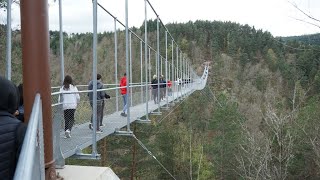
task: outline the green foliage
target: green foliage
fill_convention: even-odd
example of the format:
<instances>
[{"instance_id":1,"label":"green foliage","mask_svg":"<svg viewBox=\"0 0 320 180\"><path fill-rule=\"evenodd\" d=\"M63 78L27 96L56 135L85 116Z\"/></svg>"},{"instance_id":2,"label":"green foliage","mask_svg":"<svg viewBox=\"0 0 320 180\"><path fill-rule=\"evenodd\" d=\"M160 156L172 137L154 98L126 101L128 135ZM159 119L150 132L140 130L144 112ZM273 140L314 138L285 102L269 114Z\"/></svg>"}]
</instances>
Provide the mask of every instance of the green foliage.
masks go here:
<instances>
[{"instance_id":1,"label":"green foliage","mask_svg":"<svg viewBox=\"0 0 320 180\"><path fill-rule=\"evenodd\" d=\"M236 161L235 156L238 152L239 143L241 142L241 127L239 122L244 122L244 117L239 113L237 103L229 101L225 94L219 94L218 100L220 105L217 104L213 113L212 118L210 122L210 130L214 132L214 137L212 140L211 144L206 151L208 151L213 160L215 169L215 174L217 179L237 179L238 177L234 170L236 169L237 165Z\"/></svg>"},{"instance_id":2,"label":"green foliage","mask_svg":"<svg viewBox=\"0 0 320 180\"><path fill-rule=\"evenodd\" d=\"M286 42L294 41L299 42L304 44L317 45L319 46L320 44L320 33L316 33L318 34L305 35L299 36L281 37L281 39Z\"/></svg>"},{"instance_id":3,"label":"green foliage","mask_svg":"<svg viewBox=\"0 0 320 180\"><path fill-rule=\"evenodd\" d=\"M292 126L292 130L294 133L295 140L294 145L294 152L293 150L294 155L293 160L289 168L292 178L297 179L303 179L308 176L314 179L319 179L320 175L318 170L319 168L319 163L320 159L318 155L319 151L319 146L312 146L312 142L318 144L320 136L319 132L320 126L319 122L320 120L320 113L319 109L320 107L319 96L315 96L306 103L305 107L301 109L298 115L297 119Z\"/></svg>"},{"instance_id":4,"label":"green foliage","mask_svg":"<svg viewBox=\"0 0 320 180\"><path fill-rule=\"evenodd\" d=\"M272 49L268 49L266 57L267 59L267 63L269 67L270 70L274 72L277 70L277 57L275 53Z\"/></svg>"},{"instance_id":5,"label":"green foliage","mask_svg":"<svg viewBox=\"0 0 320 180\"><path fill-rule=\"evenodd\" d=\"M246 81L244 71L259 63L270 70L275 74L281 74L283 89L278 88L289 101L296 82L300 82L301 86L310 98L305 105L303 100L296 101L301 103L302 109L298 116L298 120L284 128L284 136L289 131L294 131L294 157L289 167L290 173L290 179L304 179L309 176L318 178L316 154L309 137L318 139L319 103L318 96L311 98L319 93L320 87L320 47L304 44L298 41L275 40L271 34L247 25L242 25L231 22L207 21L190 22L184 23L174 23L166 25L180 47L193 62L196 68L206 61L213 61L215 71L225 67L220 57L222 53L232 57L232 69L239 71L232 81L236 82L240 79ZM168 170L178 179L189 179L191 167L193 179L197 178L197 170L200 165L199 179L241 179L235 171L238 164L234 156L241 154L239 147L240 143L244 142L240 125L245 121L244 112L239 112L241 103L235 97L229 98L226 92L218 95L219 105L214 103L207 92L202 91L193 94L185 101L169 116L160 123L159 118L151 116L154 124L148 125L138 125L135 134ZM132 139L120 137L107 137L107 147L99 141L99 150L106 159L101 161L89 161L67 160L67 164L73 164L109 166L122 178L129 180L134 151L136 156L136 170L134 175L135 179L169 179L168 174L157 164L153 158ZM92 33L72 34L64 34L64 45L66 73L71 74L79 84L86 84L91 75L92 65ZM113 33L105 32L98 34L98 71L102 73L105 82L114 82L114 54ZM59 77L59 31L50 31L50 59L53 85L57 84ZM13 33L14 39L12 44L13 70L13 80L17 83L22 81L21 72L21 58L20 31ZM140 42L133 37L132 46L133 68L133 81L140 81ZM118 31L118 72L124 72L125 58L125 35L124 31ZM268 77L259 73L252 73L256 75L251 82L262 94L268 92ZM0 59L0 72L4 75L5 67L5 26L0 25ZM148 39L150 46L156 48L156 34L157 24L156 20L148 20ZM279 152L279 140L274 140L270 147L275 155ZM164 28L160 28L160 46L165 47ZM168 50L168 59L172 58L172 45L169 39ZM143 37L144 24L139 29L133 28L135 32ZM261 127L261 131L271 133L267 126ZM292 104L288 103L286 107L280 107L284 111L289 108ZM165 48L160 48L161 54L165 58ZM224 83L225 78L217 79L217 83ZM155 54L152 52L151 57L153 66ZM270 166L279 164L276 160ZM231 89L232 93L236 94L237 90ZM173 57L176 58L175 45ZM90 153L92 149L88 148L86 152ZM189 147L191 143L191 158ZM203 157L200 164L201 153ZM295 98L301 98L300 94Z\"/></svg>"},{"instance_id":6,"label":"green foliage","mask_svg":"<svg viewBox=\"0 0 320 180\"><path fill-rule=\"evenodd\" d=\"M264 91L266 90L268 81L267 80L263 75L259 74L258 74L255 81L255 85L258 90L262 92L266 92Z\"/></svg>"},{"instance_id":7,"label":"green foliage","mask_svg":"<svg viewBox=\"0 0 320 180\"><path fill-rule=\"evenodd\" d=\"M315 90L318 92L320 92L320 70L318 70L314 78L315 86Z\"/></svg>"}]
</instances>

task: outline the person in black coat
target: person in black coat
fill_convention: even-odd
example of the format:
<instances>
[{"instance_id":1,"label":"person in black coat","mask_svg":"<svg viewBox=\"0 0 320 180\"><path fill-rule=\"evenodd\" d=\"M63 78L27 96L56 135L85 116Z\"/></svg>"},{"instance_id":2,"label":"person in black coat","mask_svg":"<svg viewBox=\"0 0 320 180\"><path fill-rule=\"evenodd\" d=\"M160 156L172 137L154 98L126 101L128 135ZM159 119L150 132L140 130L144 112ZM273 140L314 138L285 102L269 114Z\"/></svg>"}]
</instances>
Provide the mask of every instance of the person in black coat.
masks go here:
<instances>
[{"instance_id":1,"label":"person in black coat","mask_svg":"<svg viewBox=\"0 0 320 180\"><path fill-rule=\"evenodd\" d=\"M158 82L157 75L154 75L152 81L151 80L152 91L153 99L155 104L159 103L158 94Z\"/></svg>"},{"instance_id":2,"label":"person in black coat","mask_svg":"<svg viewBox=\"0 0 320 180\"><path fill-rule=\"evenodd\" d=\"M25 133L26 127L23 123L14 116L18 108L19 98L17 88L12 82L0 76L0 100L1 98L0 105L0 160L1 158L0 167L0 179L13 179L20 152L22 146Z\"/></svg>"},{"instance_id":3,"label":"person in black coat","mask_svg":"<svg viewBox=\"0 0 320 180\"><path fill-rule=\"evenodd\" d=\"M24 110L23 95L23 84L19 84L18 88L19 98L18 113L17 111L18 115L16 115L17 119L22 120L20 121L24 122Z\"/></svg>"}]
</instances>

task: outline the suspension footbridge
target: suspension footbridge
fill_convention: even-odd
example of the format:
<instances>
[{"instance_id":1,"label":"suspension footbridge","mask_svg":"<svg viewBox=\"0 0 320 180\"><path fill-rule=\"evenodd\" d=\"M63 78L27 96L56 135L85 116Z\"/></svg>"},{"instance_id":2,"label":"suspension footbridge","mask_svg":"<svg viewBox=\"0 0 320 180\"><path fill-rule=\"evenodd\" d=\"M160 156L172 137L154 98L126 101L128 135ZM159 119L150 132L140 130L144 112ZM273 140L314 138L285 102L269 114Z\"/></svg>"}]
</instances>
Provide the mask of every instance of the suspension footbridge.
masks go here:
<instances>
[{"instance_id":1,"label":"suspension footbridge","mask_svg":"<svg viewBox=\"0 0 320 180\"><path fill-rule=\"evenodd\" d=\"M177 42L162 21L149 0L144 0L145 5L144 37L141 37L128 27L128 0L126 0L126 13L125 24L95 0L93 2L93 30L92 35L93 45L92 50L93 54L92 71L93 90L88 90L87 86L78 86L81 99L76 110L75 121L70 138L65 138L63 109L59 97L63 94L57 90L61 86L50 88L50 83L46 82L49 78L48 57L48 35L47 14L43 16L41 9L45 12L48 7L46 3L39 0L32 0L33 2L21 3L21 16L25 17L21 20L22 42L22 57L24 64L23 70L24 90L26 114L28 120L28 128L15 175L15 179L50 179L56 168L63 168L65 164L65 159L69 157L84 159L99 159L99 153L97 149L97 142L110 134L123 135L135 137L130 128L132 122L150 123L149 115L161 115L163 111L168 110L197 90L201 90L206 86L209 68L207 64L203 66L202 74L197 74L193 68L196 68L181 50ZM104 89L97 89L97 66L99 66L97 58L97 12L98 6L114 19L114 61L113 59L115 69L114 76L115 80L111 86ZM122 97L119 93L120 89L118 79L118 46L117 27L120 23L125 32L125 53L126 71L128 82L125 88L129 91L128 98L127 117L120 116L123 105ZM104 114L101 128L102 132L97 132L96 128L90 128L92 115L93 127L97 126L97 91L104 91L111 95L110 99L105 100ZM133 81L132 44L133 37L140 42L140 82ZM154 48L148 41L147 7L151 8L156 17L157 28L156 44ZM61 9L63 4L59 0L60 34L60 44L61 82L65 76L64 63L62 17ZM7 33L7 77L11 80L11 33ZM153 99L151 88L151 74L155 74L158 81L163 74L165 81L157 83L157 99ZM83 153L82 149L92 146L92 153L88 154ZM91 108L87 93L93 93L93 105ZM11 32L11 18L7 18L8 32ZM8 9L8 17L11 16L11 6L9 2ZM165 37L160 37L160 27L164 31ZM160 47L160 38L163 38L165 43ZM172 87L169 87L168 80L172 81ZM155 61L151 60L152 53L155 57ZM168 50L172 51L170 57L168 55ZM166 168L161 166L174 178ZM159 51L161 47L165 52ZM162 96L162 100L158 99Z\"/></svg>"}]
</instances>

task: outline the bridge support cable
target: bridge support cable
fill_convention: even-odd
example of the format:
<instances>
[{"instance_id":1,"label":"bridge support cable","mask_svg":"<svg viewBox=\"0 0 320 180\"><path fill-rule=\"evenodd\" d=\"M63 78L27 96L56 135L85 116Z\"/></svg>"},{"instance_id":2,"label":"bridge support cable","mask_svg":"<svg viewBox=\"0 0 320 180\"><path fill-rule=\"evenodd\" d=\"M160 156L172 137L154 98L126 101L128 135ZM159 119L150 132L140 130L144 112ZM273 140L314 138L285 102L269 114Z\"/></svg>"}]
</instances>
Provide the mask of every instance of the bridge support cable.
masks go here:
<instances>
[{"instance_id":1,"label":"bridge support cable","mask_svg":"<svg viewBox=\"0 0 320 180\"><path fill-rule=\"evenodd\" d=\"M157 60L156 65L157 63L157 69L156 71L158 83L157 86L158 86L157 91L158 95L157 96L158 109L158 113L162 113L160 111L160 100L161 102L160 93L160 74L159 70L160 66L159 68L160 58L160 32L159 27L160 29L159 24L159 17L157 14L157 54L156 58Z\"/></svg>"},{"instance_id":2,"label":"bridge support cable","mask_svg":"<svg viewBox=\"0 0 320 180\"><path fill-rule=\"evenodd\" d=\"M126 49L126 67L127 81L131 79L132 74L130 74L129 56L129 32L128 15L128 0L125 0L125 25ZM132 100L131 97L128 97L127 100L127 132L131 132L130 127L130 105ZM130 88L130 83L127 83L127 92Z\"/></svg>"},{"instance_id":3,"label":"bridge support cable","mask_svg":"<svg viewBox=\"0 0 320 180\"><path fill-rule=\"evenodd\" d=\"M98 156L97 147L97 127L99 126L97 120L97 0L93 0L93 69L92 73L93 91L93 105L92 103L93 111L93 117L92 121L93 125L92 146L92 157L96 157Z\"/></svg>"},{"instance_id":4,"label":"bridge support cable","mask_svg":"<svg viewBox=\"0 0 320 180\"><path fill-rule=\"evenodd\" d=\"M143 84L143 53L141 52L143 52L142 48L143 50L143 45L141 39L140 41L140 79L141 77L140 81L141 87L140 86L141 90L140 94L141 92L140 98L141 96L141 104L144 103L144 98L143 93L144 95L143 91L144 87L142 86Z\"/></svg>"},{"instance_id":5,"label":"bridge support cable","mask_svg":"<svg viewBox=\"0 0 320 180\"><path fill-rule=\"evenodd\" d=\"M170 109L169 113L167 114L158 121L158 123L160 123L164 120L170 115L171 115L171 113L175 111L179 106L180 108L180 105L187 99L183 99L183 100L178 103L180 104L175 105L173 109Z\"/></svg>"},{"instance_id":6,"label":"bridge support cable","mask_svg":"<svg viewBox=\"0 0 320 180\"><path fill-rule=\"evenodd\" d=\"M65 72L64 65L64 52L63 33L63 26L62 7L62 0L59 0L59 38L60 58L60 81L61 79L60 85L62 85L64 80L65 75L64 70ZM61 169L64 168L65 164L65 161L62 154L60 144L60 133L59 131L60 121L54 121L53 123L54 137L57 145L55 146L54 147L54 155L56 162L55 166L57 169ZM60 96L61 103L63 100L63 96ZM61 108L61 113L63 110L61 106Z\"/></svg>"},{"instance_id":7,"label":"bridge support cable","mask_svg":"<svg viewBox=\"0 0 320 180\"><path fill-rule=\"evenodd\" d=\"M165 84L166 82L165 87L166 103L166 109L169 109L168 102L169 102L168 99L168 39L167 35L168 35L167 31L165 31L165 49L166 47L165 54L166 52L165 59Z\"/></svg>"},{"instance_id":8,"label":"bridge support cable","mask_svg":"<svg viewBox=\"0 0 320 180\"><path fill-rule=\"evenodd\" d=\"M153 155L153 153L149 150L148 149L134 134L132 136L145 151L154 159L155 159L160 166L174 179L176 180L176 179L163 164L157 159L155 155Z\"/></svg>"},{"instance_id":9,"label":"bridge support cable","mask_svg":"<svg viewBox=\"0 0 320 180\"><path fill-rule=\"evenodd\" d=\"M180 90L180 86L181 88L180 84L180 80L179 76L178 72L179 73L178 69L179 65L179 59L178 46L176 46L176 65L175 74L177 81L177 86L176 84L177 88L177 92L181 91ZM179 102L179 98L178 99L177 97L176 102Z\"/></svg>"},{"instance_id":10,"label":"bridge support cable","mask_svg":"<svg viewBox=\"0 0 320 180\"><path fill-rule=\"evenodd\" d=\"M182 69L183 65L183 57L184 59L182 51L180 48L180 65L179 63L180 67L180 71L181 85L180 92L181 96L179 97L183 98L183 85L182 87L183 83L183 67Z\"/></svg>"},{"instance_id":11,"label":"bridge support cable","mask_svg":"<svg viewBox=\"0 0 320 180\"><path fill-rule=\"evenodd\" d=\"M147 1L145 0L144 6L145 10L145 23L144 21L145 29L145 38L144 36L145 44L144 48L145 52L145 70L145 90L146 108L146 116L145 121L149 121L152 122L149 120L148 105L149 101L149 97L148 92L149 94L148 77L148 69L149 65L152 66L150 65L152 64L148 64L148 44L147 21ZM150 55L150 48L149 50L149 57ZM151 71L150 68L149 71ZM150 63L150 59L149 62ZM150 79L151 81L151 78Z\"/></svg>"},{"instance_id":12,"label":"bridge support cable","mask_svg":"<svg viewBox=\"0 0 320 180\"><path fill-rule=\"evenodd\" d=\"M132 81L132 34L133 33L129 32L129 74L131 74L127 77L131 77L127 80L129 80L129 84L130 84L134 83ZM130 85L130 89L128 89L130 93L130 101L129 106L131 106L132 108L133 104L133 97L132 88Z\"/></svg>"},{"instance_id":13,"label":"bridge support cable","mask_svg":"<svg viewBox=\"0 0 320 180\"><path fill-rule=\"evenodd\" d=\"M149 76L149 81L147 81L148 84L150 80L151 83L152 79L152 75L151 72L152 68L151 63L151 50L152 49L148 48L148 62ZM152 98L152 91L148 91L150 92L150 101ZM151 88L149 89L152 90ZM151 85L149 86L151 87Z\"/></svg>"},{"instance_id":14,"label":"bridge support cable","mask_svg":"<svg viewBox=\"0 0 320 180\"><path fill-rule=\"evenodd\" d=\"M174 95L173 90L175 89L173 89L175 86L176 85L175 80L177 80L175 76L174 65L174 43L173 45L174 40L172 38L171 42L172 46L171 52L172 50L172 61L171 65L172 63L171 69L172 67L171 72L171 78L172 76L171 81L172 81L171 90L173 99L174 99ZM172 105L174 105L174 101L172 101Z\"/></svg>"},{"instance_id":15,"label":"bridge support cable","mask_svg":"<svg viewBox=\"0 0 320 180\"><path fill-rule=\"evenodd\" d=\"M118 50L117 29L117 19L115 16L114 21L114 50L115 66L115 84L117 85L119 84L118 79ZM116 94L116 111L119 111L119 101L118 96L119 98L119 93L118 89L115 90Z\"/></svg>"},{"instance_id":16,"label":"bridge support cable","mask_svg":"<svg viewBox=\"0 0 320 180\"><path fill-rule=\"evenodd\" d=\"M63 35L63 31L62 18L63 20L62 15L62 0L59 0L59 30L60 36L59 40L60 56L60 71L61 81L61 85L63 84L64 78L65 77L64 72L65 71L64 68L64 50Z\"/></svg>"},{"instance_id":17,"label":"bridge support cable","mask_svg":"<svg viewBox=\"0 0 320 180\"><path fill-rule=\"evenodd\" d=\"M11 80L11 70L12 72L11 65L11 60L12 48L11 41L12 37L11 22L11 15L12 7L11 9L12 1L13 0L7 0L7 29L6 46L6 78L9 80Z\"/></svg>"}]
</instances>

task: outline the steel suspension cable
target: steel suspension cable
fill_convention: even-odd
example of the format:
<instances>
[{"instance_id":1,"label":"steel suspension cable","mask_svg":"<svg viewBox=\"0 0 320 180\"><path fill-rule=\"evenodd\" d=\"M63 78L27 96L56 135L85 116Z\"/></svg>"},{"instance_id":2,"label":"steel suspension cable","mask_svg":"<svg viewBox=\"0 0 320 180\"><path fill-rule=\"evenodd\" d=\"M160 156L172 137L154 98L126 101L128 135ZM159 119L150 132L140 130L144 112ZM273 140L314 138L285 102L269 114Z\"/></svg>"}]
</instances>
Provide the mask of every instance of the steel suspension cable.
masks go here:
<instances>
[{"instance_id":1,"label":"steel suspension cable","mask_svg":"<svg viewBox=\"0 0 320 180\"><path fill-rule=\"evenodd\" d=\"M164 117L162 118L157 122L161 123L163 119L164 120L165 119L174 111L186 100L186 98L182 100L179 104L175 106L175 108L170 110L170 112Z\"/></svg>"},{"instance_id":2,"label":"steel suspension cable","mask_svg":"<svg viewBox=\"0 0 320 180\"><path fill-rule=\"evenodd\" d=\"M157 159L155 155L153 155L153 153L149 150L148 149L133 133L132 137L137 140L138 144L145 150L146 150L149 155L156 160L161 167L174 179L176 180L176 178L170 173L168 169L166 169L164 165Z\"/></svg>"}]
</instances>

